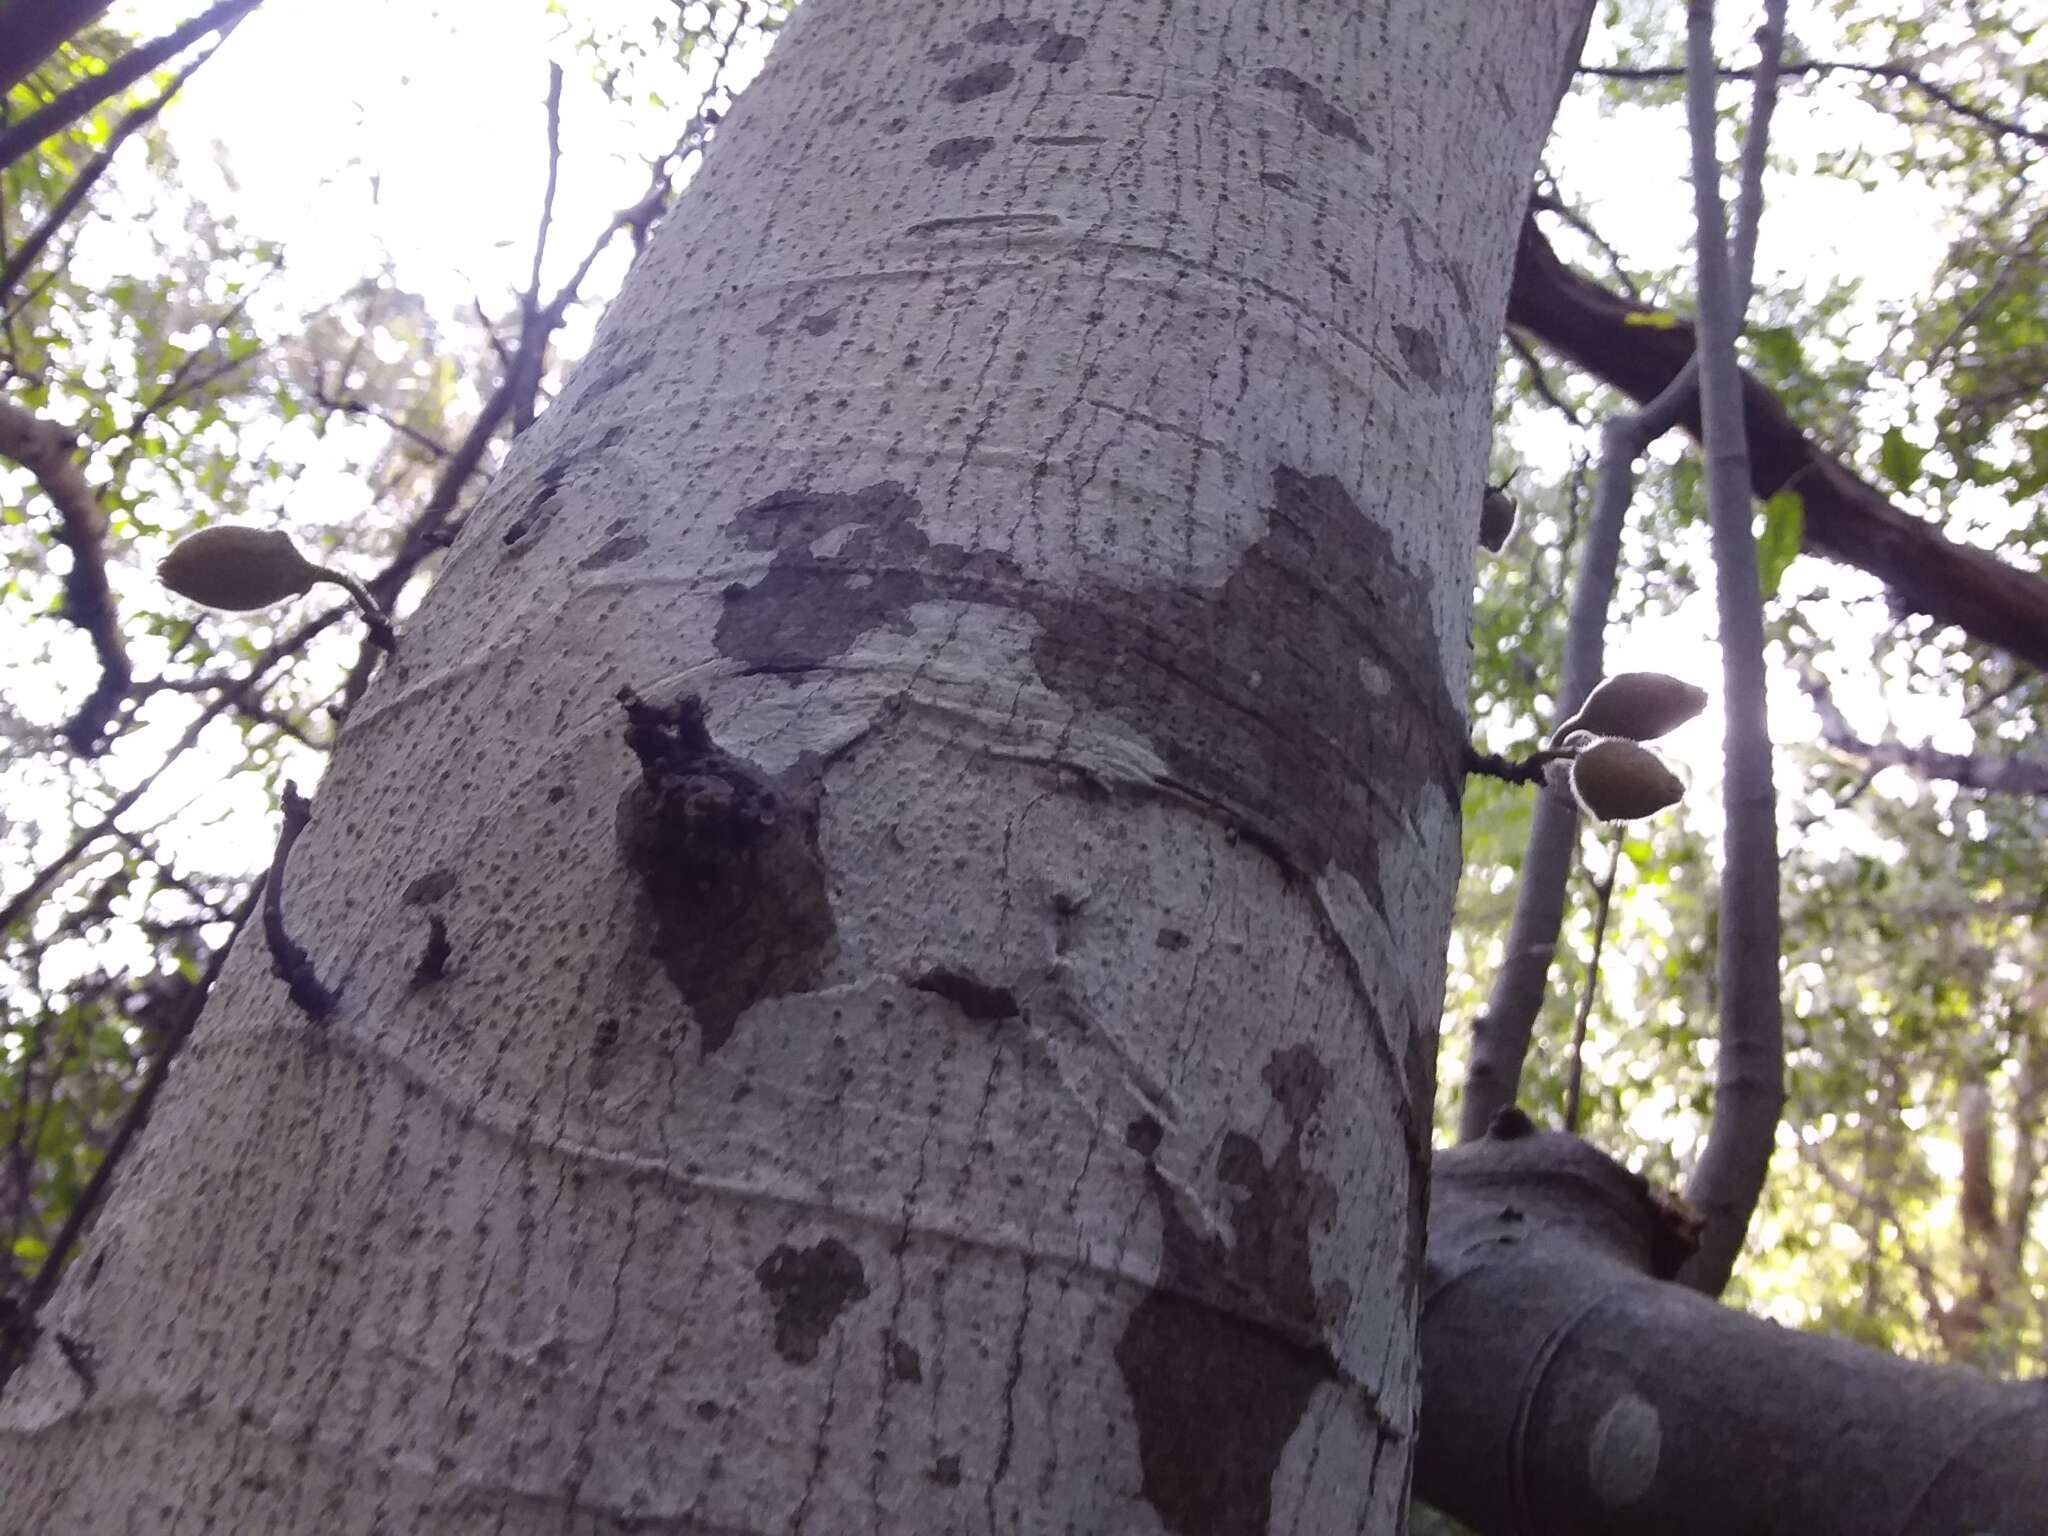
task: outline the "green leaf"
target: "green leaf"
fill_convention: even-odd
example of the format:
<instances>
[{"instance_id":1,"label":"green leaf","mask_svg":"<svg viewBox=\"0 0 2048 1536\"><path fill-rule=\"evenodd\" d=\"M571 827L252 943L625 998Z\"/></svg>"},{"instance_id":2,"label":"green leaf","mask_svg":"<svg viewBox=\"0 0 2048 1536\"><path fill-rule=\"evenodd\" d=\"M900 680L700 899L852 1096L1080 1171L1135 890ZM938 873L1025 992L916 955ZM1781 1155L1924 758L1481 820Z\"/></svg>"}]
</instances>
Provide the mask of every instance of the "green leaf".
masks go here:
<instances>
[{"instance_id":1,"label":"green leaf","mask_svg":"<svg viewBox=\"0 0 2048 1536\"><path fill-rule=\"evenodd\" d=\"M14 1258L25 1262L38 1263L47 1257L48 1247L40 1238L25 1234L16 1238L11 1246Z\"/></svg>"},{"instance_id":2,"label":"green leaf","mask_svg":"<svg viewBox=\"0 0 2048 1536\"><path fill-rule=\"evenodd\" d=\"M1803 537L1803 500L1797 491L1783 490L1769 498L1764 507L1763 526L1757 545L1758 570L1763 593L1767 598L1775 595L1785 570L1800 550Z\"/></svg>"},{"instance_id":3,"label":"green leaf","mask_svg":"<svg viewBox=\"0 0 2048 1536\"><path fill-rule=\"evenodd\" d=\"M1663 330L1675 329L1679 323L1676 317L1668 313L1660 311L1628 311L1624 317L1624 324L1630 326Z\"/></svg>"},{"instance_id":4,"label":"green leaf","mask_svg":"<svg viewBox=\"0 0 2048 1536\"><path fill-rule=\"evenodd\" d=\"M1782 376L1796 376L1806 372L1798 335L1791 327L1761 327L1750 334L1749 339L1758 363L1769 372Z\"/></svg>"},{"instance_id":5,"label":"green leaf","mask_svg":"<svg viewBox=\"0 0 2048 1536\"><path fill-rule=\"evenodd\" d=\"M1909 443L1900 428L1895 426L1886 431L1881 442L1878 457L1880 471L1900 491L1909 491L1917 479L1926 450Z\"/></svg>"}]
</instances>

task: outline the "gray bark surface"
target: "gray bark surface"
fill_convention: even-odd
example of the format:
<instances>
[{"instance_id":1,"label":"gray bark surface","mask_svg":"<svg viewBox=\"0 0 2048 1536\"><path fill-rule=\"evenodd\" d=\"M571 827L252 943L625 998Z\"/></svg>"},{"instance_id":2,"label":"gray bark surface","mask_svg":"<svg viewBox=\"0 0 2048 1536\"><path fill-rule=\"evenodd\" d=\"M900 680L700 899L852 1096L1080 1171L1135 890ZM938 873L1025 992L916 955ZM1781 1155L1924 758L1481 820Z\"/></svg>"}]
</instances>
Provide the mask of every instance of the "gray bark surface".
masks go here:
<instances>
[{"instance_id":1,"label":"gray bark surface","mask_svg":"<svg viewBox=\"0 0 2048 1536\"><path fill-rule=\"evenodd\" d=\"M934 0L810 0L729 122L686 203L653 241L561 401L522 436L384 674L353 712L282 892L288 924L341 1002L321 1026L290 1010L258 947L240 948L49 1322L93 1348L94 1390L41 1347L0 1404L0 1486L21 1529L278 1531L1394 1531L1417 1423L1414 1307L1434 1042L1453 889L1471 562L1496 347L1526 185L1588 6L1447 4L1059 3L1015 17ZM715 749L656 769L666 708L699 697ZM436 916L451 946L438 978L419 967ZM641 700L629 752L618 689Z\"/></svg>"},{"instance_id":2,"label":"gray bark surface","mask_svg":"<svg viewBox=\"0 0 2048 1536\"><path fill-rule=\"evenodd\" d=\"M1719 1536L1731 1532L1797 1532L1812 1536L2037 1536L2048 1531L2048 1401L2039 1382L1998 1382L1964 1369L1913 1363L1877 1350L1747 1317L1669 1280L1686 1254L1666 1205L1637 1178L1586 1144L1556 1133L1470 1142L1436 1159L1423 1309L1425 1412L1416 1493L1480 1532L1571 1532L1591 1536Z\"/></svg>"}]
</instances>

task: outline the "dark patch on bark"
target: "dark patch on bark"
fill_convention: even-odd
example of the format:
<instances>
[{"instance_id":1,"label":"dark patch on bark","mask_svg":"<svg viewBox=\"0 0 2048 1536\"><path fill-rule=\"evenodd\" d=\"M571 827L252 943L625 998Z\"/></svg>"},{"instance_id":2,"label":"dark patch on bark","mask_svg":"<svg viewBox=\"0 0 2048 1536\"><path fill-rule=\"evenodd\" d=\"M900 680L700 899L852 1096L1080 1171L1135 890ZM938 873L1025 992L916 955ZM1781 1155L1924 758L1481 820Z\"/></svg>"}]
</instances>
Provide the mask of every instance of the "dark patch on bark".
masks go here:
<instances>
[{"instance_id":1,"label":"dark patch on bark","mask_svg":"<svg viewBox=\"0 0 2048 1536\"><path fill-rule=\"evenodd\" d=\"M607 364L595 372L577 401L580 406L587 406L628 382L645 368L653 358L648 352Z\"/></svg>"},{"instance_id":2,"label":"dark patch on bark","mask_svg":"<svg viewBox=\"0 0 2048 1536\"><path fill-rule=\"evenodd\" d=\"M648 547L648 540L639 534L621 534L610 539L580 562L578 568L585 571L598 569L630 559L644 552Z\"/></svg>"},{"instance_id":3,"label":"dark patch on bark","mask_svg":"<svg viewBox=\"0 0 2048 1536\"><path fill-rule=\"evenodd\" d=\"M887 1352L887 1366L891 1378L897 1381L921 1384L923 1377L920 1353L911 1345L899 1338L891 1338Z\"/></svg>"},{"instance_id":4,"label":"dark patch on bark","mask_svg":"<svg viewBox=\"0 0 2048 1536\"><path fill-rule=\"evenodd\" d=\"M1042 35L1047 29L1047 24L1041 21L1025 21L1021 23L1002 16L976 24L967 33L969 40L981 45L1008 46L1020 44Z\"/></svg>"},{"instance_id":5,"label":"dark patch on bark","mask_svg":"<svg viewBox=\"0 0 2048 1536\"><path fill-rule=\"evenodd\" d=\"M775 776L717 746L708 733L701 701L691 695L668 706L651 706L624 688L620 696L628 717L626 740L641 765L641 777L621 795L616 824L621 847L639 876L652 911L656 956L699 1024L703 1056L727 1042L741 1013L761 999L804 990L815 982L835 931L826 873L818 851L818 780L808 759Z\"/></svg>"},{"instance_id":6,"label":"dark patch on bark","mask_svg":"<svg viewBox=\"0 0 2048 1536\"><path fill-rule=\"evenodd\" d=\"M1270 171L1260 173L1260 183L1270 188L1292 191L1298 186L1296 179L1287 173Z\"/></svg>"},{"instance_id":7,"label":"dark patch on bark","mask_svg":"<svg viewBox=\"0 0 2048 1536\"><path fill-rule=\"evenodd\" d=\"M532 502L505 530L502 540L507 558L516 558L532 547L563 504L559 492L568 475L583 464L603 454L625 438L626 428L614 425L595 440L573 445L542 470L539 479L539 490Z\"/></svg>"},{"instance_id":8,"label":"dark patch on bark","mask_svg":"<svg viewBox=\"0 0 2048 1536\"><path fill-rule=\"evenodd\" d=\"M774 1346L779 1356L796 1364L815 1361L826 1334L846 1307L870 1294L858 1256L838 1239L828 1237L802 1250L781 1244L756 1268L755 1275L774 1306Z\"/></svg>"},{"instance_id":9,"label":"dark patch on bark","mask_svg":"<svg viewBox=\"0 0 2048 1536\"><path fill-rule=\"evenodd\" d=\"M1335 862L1384 913L1377 854L1383 838L1405 839L1424 795L1458 805L1464 732L1461 712L1445 685L1425 577L1397 559L1390 537L1370 523L1337 479L1276 467L1266 535L1247 549L1220 590L1161 585L1130 588L1087 575L1067 593L1027 585L1009 557L934 541L917 526L920 504L900 483L883 481L852 492L784 490L740 511L731 526L745 547L774 552L767 574L752 587L729 586L716 632L717 650L759 672L800 672L824 666L873 630L909 633L912 606L937 598L1019 607L1039 624L1033 661L1048 688L1122 717L1155 748L1181 789L1211 803L1291 872L1313 877Z\"/></svg>"},{"instance_id":10,"label":"dark patch on bark","mask_svg":"<svg viewBox=\"0 0 2048 1536\"><path fill-rule=\"evenodd\" d=\"M459 875L454 869L440 868L419 876L407 885L401 897L402 904L410 906L433 905L456 891L459 883Z\"/></svg>"},{"instance_id":11,"label":"dark patch on bark","mask_svg":"<svg viewBox=\"0 0 2048 1536\"><path fill-rule=\"evenodd\" d=\"M1039 62L1054 65L1064 65L1079 59L1086 51L1086 40L1077 34L1053 32L1042 40L1034 52L1033 58Z\"/></svg>"},{"instance_id":12,"label":"dark patch on bark","mask_svg":"<svg viewBox=\"0 0 2048 1536\"><path fill-rule=\"evenodd\" d=\"M418 990L444 978L453 951L444 917L438 913L430 914L428 936L421 955L409 979L409 990Z\"/></svg>"},{"instance_id":13,"label":"dark patch on bark","mask_svg":"<svg viewBox=\"0 0 2048 1536\"><path fill-rule=\"evenodd\" d=\"M906 232L911 235L926 236L960 230L999 232L1056 228L1063 222L1059 214L1028 212L1015 213L951 216L921 221L910 226Z\"/></svg>"},{"instance_id":14,"label":"dark patch on bark","mask_svg":"<svg viewBox=\"0 0 2048 1536\"><path fill-rule=\"evenodd\" d=\"M1124 1138L1126 1145L1144 1157L1149 1158L1154 1155L1163 1141L1163 1127L1157 1118L1149 1114L1144 1114L1132 1119L1125 1128Z\"/></svg>"},{"instance_id":15,"label":"dark patch on bark","mask_svg":"<svg viewBox=\"0 0 2048 1536\"><path fill-rule=\"evenodd\" d=\"M1068 135L1043 135L1026 137L1025 142L1036 146L1055 147L1090 147L1106 143L1105 136L1098 134L1070 134Z\"/></svg>"},{"instance_id":16,"label":"dark patch on bark","mask_svg":"<svg viewBox=\"0 0 2048 1536\"><path fill-rule=\"evenodd\" d=\"M929 51L929 57L936 61L949 61L960 56L965 50L965 45L957 42L933 46Z\"/></svg>"},{"instance_id":17,"label":"dark patch on bark","mask_svg":"<svg viewBox=\"0 0 2048 1536\"><path fill-rule=\"evenodd\" d=\"M798 328L808 335L817 336L826 334L836 328L840 311L836 305L833 309L805 317L798 321Z\"/></svg>"},{"instance_id":18,"label":"dark patch on bark","mask_svg":"<svg viewBox=\"0 0 2048 1536\"><path fill-rule=\"evenodd\" d=\"M1174 927L1168 926L1159 929L1155 937L1157 946L1170 952L1179 952L1189 947L1192 942L1191 937L1184 931Z\"/></svg>"},{"instance_id":19,"label":"dark patch on bark","mask_svg":"<svg viewBox=\"0 0 2048 1536\"><path fill-rule=\"evenodd\" d=\"M704 1399L696 1403L693 1410L700 1421L709 1422L716 1420L720 1413L720 1407L715 1401Z\"/></svg>"},{"instance_id":20,"label":"dark patch on bark","mask_svg":"<svg viewBox=\"0 0 2048 1536\"><path fill-rule=\"evenodd\" d=\"M942 1487L951 1488L959 1486L962 1479L961 1460L957 1454L949 1454L938 1458L929 1476L934 1483Z\"/></svg>"},{"instance_id":21,"label":"dark patch on bark","mask_svg":"<svg viewBox=\"0 0 2048 1536\"><path fill-rule=\"evenodd\" d=\"M927 155L928 163L937 168L951 169L975 163L994 147L994 138L981 136L965 136L946 139L934 145Z\"/></svg>"},{"instance_id":22,"label":"dark patch on bark","mask_svg":"<svg viewBox=\"0 0 2048 1536\"><path fill-rule=\"evenodd\" d=\"M1453 288L1457 305L1461 313L1469 318L1473 312L1474 302L1468 278L1462 266L1453 258L1447 255L1442 260L1443 268Z\"/></svg>"},{"instance_id":23,"label":"dark patch on bark","mask_svg":"<svg viewBox=\"0 0 2048 1536\"><path fill-rule=\"evenodd\" d=\"M1336 263L1327 263L1327 269L1335 282L1347 286L1353 285L1354 280L1346 269Z\"/></svg>"},{"instance_id":24,"label":"dark patch on bark","mask_svg":"<svg viewBox=\"0 0 2048 1536\"><path fill-rule=\"evenodd\" d=\"M1008 989L992 985L956 969L940 967L928 970L908 983L915 989L935 994L951 1002L970 1019L980 1022L998 1022L1018 1016L1020 1009L1014 994Z\"/></svg>"},{"instance_id":25,"label":"dark patch on bark","mask_svg":"<svg viewBox=\"0 0 2048 1536\"><path fill-rule=\"evenodd\" d=\"M1433 390L1441 390L1444 379L1440 350L1433 336L1427 330L1396 323L1393 328L1403 361L1413 375Z\"/></svg>"},{"instance_id":26,"label":"dark patch on bark","mask_svg":"<svg viewBox=\"0 0 2048 1536\"><path fill-rule=\"evenodd\" d=\"M621 1023L616 1017L608 1016L600 1020L593 1034L589 1075L589 1081L594 1088L602 1088L609 1082L611 1075L611 1058L618 1048L621 1032Z\"/></svg>"},{"instance_id":27,"label":"dark patch on bark","mask_svg":"<svg viewBox=\"0 0 2048 1536\"><path fill-rule=\"evenodd\" d=\"M939 94L950 103L960 104L990 95L1009 86L1016 79L1016 69L1006 62L997 61L982 65L958 75L941 86Z\"/></svg>"},{"instance_id":28,"label":"dark patch on bark","mask_svg":"<svg viewBox=\"0 0 2048 1536\"><path fill-rule=\"evenodd\" d=\"M526 510L507 527L502 536L502 541L508 552L515 554L524 552L553 519L562 506L561 498L552 490L546 490L531 503Z\"/></svg>"},{"instance_id":29,"label":"dark patch on bark","mask_svg":"<svg viewBox=\"0 0 2048 1536\"><path fill-rule=\"evenodd\" d=\"M1244 832L1293 871L1313 877L1332 862L1356 878L1371 902L1384 913L1378 851L1383 838L1406 839L1421 797L1432 792L1457 807L1463 733L1462 714L1444 682L1425 577L1400 562L1386 533L1369 522L1339 481L1276 467L1268 534L1246 550L1220 592L1164 586L1128 590L1089 579L1070 597L1036 594L1028 606L1043 629L1034 646L1036 666L1049 686L1125 717L1154 746L1183 787L1221 807ZM1361 665L1384 683L1368 689Z\"/></svg>"},{"instance_id":30,"label":"dark patch on bark","mask_svg":"<svg viewBox=\"0 0 2048 1536\"><path fill-rule=\"evenodd\" d=\"M1333 105L1319 88L1291 71L1275 67L1263 70L1257 77L1258 85L1293 95L1296 99L1300 116L1315 130L1329 136L1341 138L1364 148L1366 141L1354 118Z\"/></svg>"},{"instance_id":31,"label":"dark patch on bark","mask_svg":"<svg viewBox=\"0 0 2048 1536\"><path fill-rule=\"evenodd\" d=\"M1271 1483L1285 1445L1300 1423L1316 1386L1338 1379L1337 1366L1321 1336L1322 1306L1313 1286L1310 1241L1332 1218L1336 1194L1327 1179L1306 1169L1301 1149L1308 1119L1319 1109L1331 1076L1307 1047L1275 1053L1262 1074L1288 1125L1288 1142L1269 1165L1255 1140L1235 1131L1224 1137L1217 1174L1232 1193L1231 1242L1206 1236L1182 1212L1178 1195L1155 1169L1148 1174L1163 1220L1162 1259L1154 1289L1137 1307L1114 1351L1135 1411L1144 1494L1167 1529L1185 1536L1230 1536L1267 1531L1271 1513Z\"/></svg>"},{"instance_id":32,"label":"dark patch on bark","mask_svg":"<svg viewBox=\"0 0 2048 1536\"><path fill-rule=\"evenodd\" d=\"M714 641L719 652L763 671L799 671L815 668L846 652L866 633L879 629L910 634L909 608L930 598L947 597L988 601L997 585L1013 592L1018 584L1016 566L1001 556L971 553L959 545L933 542L916 524L919 502L903 485L886 480L849 493L788 490L746 507L734 518L734 533L748 548L775 552L767 574L754 587L728 586ZM831 555L815 554L812 547L830 535L841 536Z\"/></svg>"}]
</instances>

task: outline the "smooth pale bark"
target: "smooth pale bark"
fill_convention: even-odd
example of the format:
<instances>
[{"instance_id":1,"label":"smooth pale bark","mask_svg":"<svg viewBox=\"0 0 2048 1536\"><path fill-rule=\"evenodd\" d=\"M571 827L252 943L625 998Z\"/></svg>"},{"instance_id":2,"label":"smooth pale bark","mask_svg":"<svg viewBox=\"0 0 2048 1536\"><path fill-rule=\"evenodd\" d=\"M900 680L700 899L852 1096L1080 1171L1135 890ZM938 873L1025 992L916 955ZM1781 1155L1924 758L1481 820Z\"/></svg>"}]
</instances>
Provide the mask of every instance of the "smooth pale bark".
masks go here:
<instances>
[{"instance_id":1,"label":"smooth pale bark","mask_svg":"<svg viewBox=\"0 0 2048 1536\"><path fill-rule=\"evenodd\" d=\"M292 1013L254 945L235 955L140 1152L47 1322L94 1349L96 1392L44 1346L0 1405L0 1486L28 1529L191 1526L254 1531L1395 1530L1418 1416L1413 1312L1433 1048L1456 859L1467 606L1496 344L1525 187L1589 7L1154 1L1041 7L1028 22L937 0L809 0L636 272L562 401L521 438L398 653L353 714L290 871L285 913L341 1005L325 1026ZM659 703L698 693L722 747L780 779L791 827L815 824L815 882L743 935L711 931L649 857L616 689ZM415 978L433 913L454 944L442 979Z\"/></svg>"},{"instance_id":2,"label":"smooth pale bark","mask_svg":"<svg viewBox=\"0 0 2048 1536\"><path fill-rule=\"evenodd\" d=\"M1425 1411L1416 1493L1482 1533L1573 1533L1577 1536L1715 1536L1733 1532L1798 1532L1805 1536L2037 1536L2048 1529L2048 1399L2039 1382L1998 1382L1967 1370L1916 1364L1877 1350L1747 1317L1671 1282L1684 1251L1669 1207L1639 1180L1588 1145L1557 1133L1513 1136L1513 1129L1438 1156L1433 1183L1423 1317Z\"/></svg>"}]
</instances>

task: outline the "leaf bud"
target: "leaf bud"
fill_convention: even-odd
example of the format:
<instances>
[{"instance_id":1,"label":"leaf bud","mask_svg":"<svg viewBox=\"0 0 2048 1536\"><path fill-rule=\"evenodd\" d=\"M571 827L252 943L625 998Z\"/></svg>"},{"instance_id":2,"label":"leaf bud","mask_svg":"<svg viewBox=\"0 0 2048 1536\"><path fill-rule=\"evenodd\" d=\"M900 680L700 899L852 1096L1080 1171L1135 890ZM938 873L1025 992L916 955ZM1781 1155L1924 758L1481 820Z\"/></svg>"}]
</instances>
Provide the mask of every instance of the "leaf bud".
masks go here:
<instances>
[{"instance_id":1,"label":"leaf bud","mask_svg":"<svg viewBox=\"0 0 2048 1536\"><path fill-rule=\"evenodd\" d=\"M1660 737L1697 715L1706 704L1706 691L1679 679L1655 672L1623 672L1604 679L1592 691L1576 714L1556 728L1552 738L1554 744L1576 730L1590 731L1597 736L1643 741Z\"/></svg>"},{"instance_id":2,"label":"leaf bud","mask_svg":"<svg viewBox=\"0 0 2048 1536\"><path fill-rule=\"evenodd\" d=\"M1612 821L1630 820L1650 816L1680 801L1684 785L1654 753L1630 740L1612 737L1598 740L1580 750L1571 761L1570 778L1572 791L1583 809L1597 819Z\"/></svg>"},{"instance_id":3,"label":"leaf bud","mask_svg":"<svg viewBox=\"0 0 2048 1536\"><path fill-rule=\"evenodd\" d=\"M1515 526L1517 514L1517 503L1507 492L1505 482L1497 486L1489 485L1483 494L1479 536L1479 543L1490 552L1498 552L1504 547Z\"/></svg>"},{"instance_id":4,"label":"leaf bud","mask_svg":"<svg viewBox=\"0 0 2048 1536\"><path fill-rule=\"evenodd\" d=\"M327 573L301 555L286 532L219 523L199 530L180 541L158 564L158 579L173 592L205 606L232 611L252 610L303 594Z\"/></svg>"}]
</instances>

